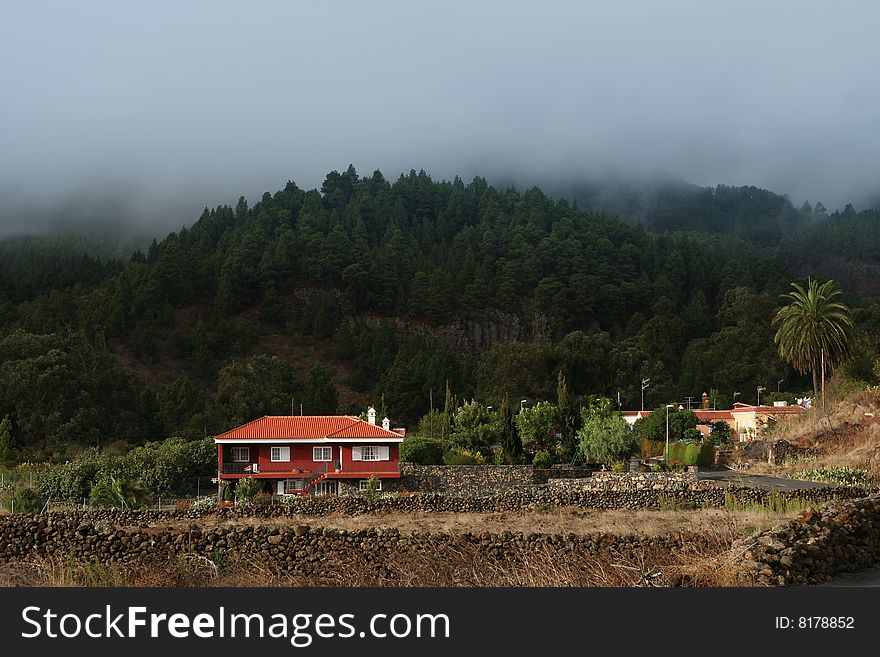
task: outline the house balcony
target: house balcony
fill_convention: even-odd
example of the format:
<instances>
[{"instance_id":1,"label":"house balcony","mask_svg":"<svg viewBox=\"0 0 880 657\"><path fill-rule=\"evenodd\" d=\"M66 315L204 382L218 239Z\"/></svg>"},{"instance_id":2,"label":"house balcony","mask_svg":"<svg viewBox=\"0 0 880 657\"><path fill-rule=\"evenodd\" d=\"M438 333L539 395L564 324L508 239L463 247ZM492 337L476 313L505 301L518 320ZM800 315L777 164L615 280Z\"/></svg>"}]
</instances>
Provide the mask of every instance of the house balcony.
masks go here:
<instances>
[{"instance_id":1,"label":"house balcony","mask_svg":"<svg viewBox=\"0 0 880 657\"><path fill-rule=\"evenodd\" d=\"M221 471L223 475L241 475L245 476L274 475L278 478L282 475L288 478L298 478L321 474L328 471L328 464L324 463L315 464L312 468L299 467L289 462L259 463L240 463L223 463Z\"/></svg>"}]
</instances>

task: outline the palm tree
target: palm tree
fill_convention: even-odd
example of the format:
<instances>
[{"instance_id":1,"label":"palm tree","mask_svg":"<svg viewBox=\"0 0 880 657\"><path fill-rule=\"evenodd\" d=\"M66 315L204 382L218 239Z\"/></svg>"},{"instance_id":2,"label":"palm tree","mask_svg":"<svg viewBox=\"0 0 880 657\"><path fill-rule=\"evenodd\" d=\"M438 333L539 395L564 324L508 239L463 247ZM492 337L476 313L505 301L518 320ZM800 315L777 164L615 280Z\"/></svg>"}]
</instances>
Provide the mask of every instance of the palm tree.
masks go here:
<instances>
[{"instance_id":1,"label":"palm tree","mask_svg":"<svg viewBox=\"0 0 880 657\"><path fill-rule=\"evenodd\" d=\"M818 397L817 370L822 373L822 401L824 407L824 375L826 367L834 367L850 354L851 331L853 327L849 307L834 299L842 293L831 280L820 285L816 280L808 279L807 288L792 282L793 291L782 296L792 301L778 311L772 322L773 326L779 326L774 338L781 357L790 362L802 375L810 371L812 375L814 396Z\"/></svg>"}]
</instances>

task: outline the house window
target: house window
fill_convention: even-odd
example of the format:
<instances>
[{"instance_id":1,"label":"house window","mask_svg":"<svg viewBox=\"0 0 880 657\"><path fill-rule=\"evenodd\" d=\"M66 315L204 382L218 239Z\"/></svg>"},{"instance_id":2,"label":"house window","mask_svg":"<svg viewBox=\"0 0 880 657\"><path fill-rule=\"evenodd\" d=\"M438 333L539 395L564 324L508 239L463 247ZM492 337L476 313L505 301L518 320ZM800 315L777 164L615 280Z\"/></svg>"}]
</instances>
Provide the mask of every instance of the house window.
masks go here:
<instances>
[{"instance_id":1,"label":"house window","mask_svg":"<svg viewBox=\"0 0 880 657\"><path fill-rule=\"evenodd\" d=\"M389 447L385 446L361 446L352 448L352 460L357 461L384 461L389 460Z\"/></svg>"},{"instance_id":2,"label":"house window","mask_svg":"<svg viewBox=\"0 0 880 657\"><path fill-rule=\"evenodd\" d=\"M249 447L245 446L246 447L231 447L227 448L229 451L231 462L240 463L245 462L249 462Z\"/></svg>"},{"instance_id":3,"label":"house window","mask_svg":"<svg viewBox=\"0 0 880 657\"><path fill-rule=\"evenodd\" d=\"M290 447L282 447L271 447L271 462L290 462Z\"/></svg>"},{"instance_id":4,"label":"house window","mask_svg":"<svg viewBox=\"0 0 880 657\"><path fill-rule=\"evenodd\" d=\"M319 447L313 447L313 461L318 462L327 462L332 460L332 448L329 446L323 446Z\"/></svg>"},{"instance_id":5,"label":"house window","mask_svg":"<svg viewBox=\"0 0 880 657\"><path fill-rule=\"evenodd\" d=\"M314 495L317 496L331 495L336 494L337 490L335 481L322 481L315 484L314 489Z\"/></svg>"},{"instance_id":6,"label":"house window","mask_svg":"<svg viewBox=\"0 0 880 657\"><path fill-rule=\"evenodd\" d=\"M277 481L277 495L288 495L301 493L303 486L303 481L300 479L287 479Z\"/></svg>"},{"instance_id":7,"label":"house window","mask_svg":"<svg viewBox=\"0 0 880 657\"><path fill-rule=\"evenodd\" d=\"M365 479L360 481L359 479L358 488L360 492L367 492L370 488L370 480ZM376 484L375 491L382 491L382 481L379 479L375 479Z\"/></svg>"}]
</instances>

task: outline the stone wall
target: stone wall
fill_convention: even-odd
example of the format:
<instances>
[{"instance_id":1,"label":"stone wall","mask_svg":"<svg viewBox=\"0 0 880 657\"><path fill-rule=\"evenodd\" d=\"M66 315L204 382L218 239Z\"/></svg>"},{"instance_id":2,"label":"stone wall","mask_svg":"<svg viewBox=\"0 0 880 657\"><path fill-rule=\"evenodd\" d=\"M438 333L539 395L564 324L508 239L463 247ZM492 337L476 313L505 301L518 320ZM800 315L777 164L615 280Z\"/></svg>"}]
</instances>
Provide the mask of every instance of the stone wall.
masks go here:
<instances>
[{"instance_id":1,"label":"stone wall","mask_svg":"<svg viewBox=\"0 0 880 657\"><path fill-rule=\"evenodd\" d=\"M446 495L469 496L493 495L506 491L536 484L542 484L556 478L575 477L588 477L591 473L591 469L565 468L537 469L530 465L440 465L426 466L401 461L399 468L401 473L400 486L403 490L426 493L437 493Z\"/></svg>"},{"instance_id":2,"label":"stone wall","mask_svg":"<svg viewBox=\"0 0 880 657\"><path fill-rule=\"evenodd\" d=\"M708 540L698 535L678 534L658 537L631 536L518 533L425 532L403 533L396 529L339 530L292 523L288 525L244 523L202 526L196 523L184 523L180 526L140 526L136 518L124 515L109 519L96 519L90 514L65 513L46 515L16 514L0 518L0 531L4 537L0 550L0 563L36 559L63 559L64 563L87 562L130 565L161 564L170 559L191 555L229 564L241 558L269 569L289 573L322 573L333 565L348 563L373 571L379 569L381 578L393 581L395 565L406 561L422 562L434 555L464 559L471 563L477 559L495 560L509 566L511 558L537 552L543 560L549 556L575 553L628 559L645 550L660 549L665 553Z\"/></svg>"},{"instance_id":3,"label":"stone wall","mask_svg":"<svg viewBox=\"0 0 880 657\"><path fill-rule=\"evenodd\" d=\"M362 496L366 494L359 489L359 479L337 479L338 487L338 491L339 495L348 496ZM383 479L381 482L381 493L398 492L405 490L399 479Z\"/></svg>"},{"instance_id":4,"label":"stone wall","mask_svg":"<svg viewBox=\"0 0 880 657\"><path fill-rule=\"evenodd\" d=\"M674 473L634 472L621 473L605 472L595 472L589 478L573 479L553 479L548 482L552 489L562 491L588 490L593 491L691 491L711 490L717 487L716 481L698 481L696 472Z\"/></svg>"},{"instance_id":5,"label":"stone wall","mask_svg":"<svg viewBox=\"0 0 880 657\"><path fill-rule=\"evenodd\" d=\"M797 519L743 541L733 548L740 564L750 571L757 583L771 585L814 584L828 581L833 575L843 572L856 571L875 566L880 562L880 496L876 494L862 499L833 502L818 510L810 510L801 514Z\"/></svg>"},{"instance_id":6,"label":"stone wall","mask_svg":"<svg viewBox=\"0 0 880 657\"><path fill-rule=\"evenodd\" d=\"M536 485L512 489L499 494L467 496L429 493L383 493L372 499L362 495L288 497L279 502L220 509L169 511L143 511L127 512L94 509L76 512L85 518L115 522L121 517L147 522L209 518L322 516L332 514L356 515L395 512L472 512L477 513L514 512L570 506L593 509L621 509L723 508L732 500L741 505L766 503L772 494L768 490L742 487L718 487L699 489L686 488L669 490L641 489L617 490L593 490L573 485ZM832 488L828 487L772 493L777 501L798 501L818 504L835 499L849 499L865 496L865 490L858 488ZM62 511L58 514L70 513L75 511Z\"/></svg>"},{"instance_id":7,"label":"stone wall","mask_svg":"<svg viewBox=\"0 0 880 657\"><path fill-rule=\"evenodd\" d=\"M401 486L406 490L428 493L440 493L449 495L472 496L487 495L519 487L528 486L534 483L534 468L530 465L462 465L450 466L446 465L426 466L405 462L400 462Z\"/></svg>"}]
</instances>

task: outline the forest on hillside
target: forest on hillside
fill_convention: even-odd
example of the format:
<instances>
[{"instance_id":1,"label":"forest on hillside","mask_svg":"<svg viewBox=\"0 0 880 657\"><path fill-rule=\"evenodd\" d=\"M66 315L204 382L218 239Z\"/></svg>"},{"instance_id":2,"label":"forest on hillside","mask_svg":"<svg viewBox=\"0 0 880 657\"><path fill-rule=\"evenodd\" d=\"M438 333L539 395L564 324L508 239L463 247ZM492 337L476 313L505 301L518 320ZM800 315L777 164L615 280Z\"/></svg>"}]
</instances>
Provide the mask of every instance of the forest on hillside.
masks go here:
<instances>
[{"instance_id":1,"label":"forest on hillside","mask_svg":"<svg viewBox=\"0 0 880 657\"><path fill-rule=\"evenodd\" d=\"M199 439L264 414L358 412L371 402L396 423L412 427L449 386L458 403L472 399L496 406L504 399L555 400L560 371L576 399L606 396L631 409L641 405L641 380L649 378L645 407L707 393L720 409L737 399L753 402L757 385L799 393L810 387L776 353L770 321L792 281L823 273L829 258L880 264L880 212L794 210L785 198L754 188L725 188L697 197L699 206L662 206L665 220L648 227L580 208L578 202L552 198L538 189L497 189L484 179L437 181L421 170L388 182L379 171L362 177L351 167L329 173L320 189L302 190L294 182L252 204L206 208L198 220L120 261L60 241L19 240L0 243L0 418L9 418L4 450L8 458L60 459L86 446L130 445L174 435ZM846 300L855 309L858 343L848 374L866 384L876 384L880 305L850 292ZM734 235L720 226L739 226Z\"/></svg>"}]
</instances>

